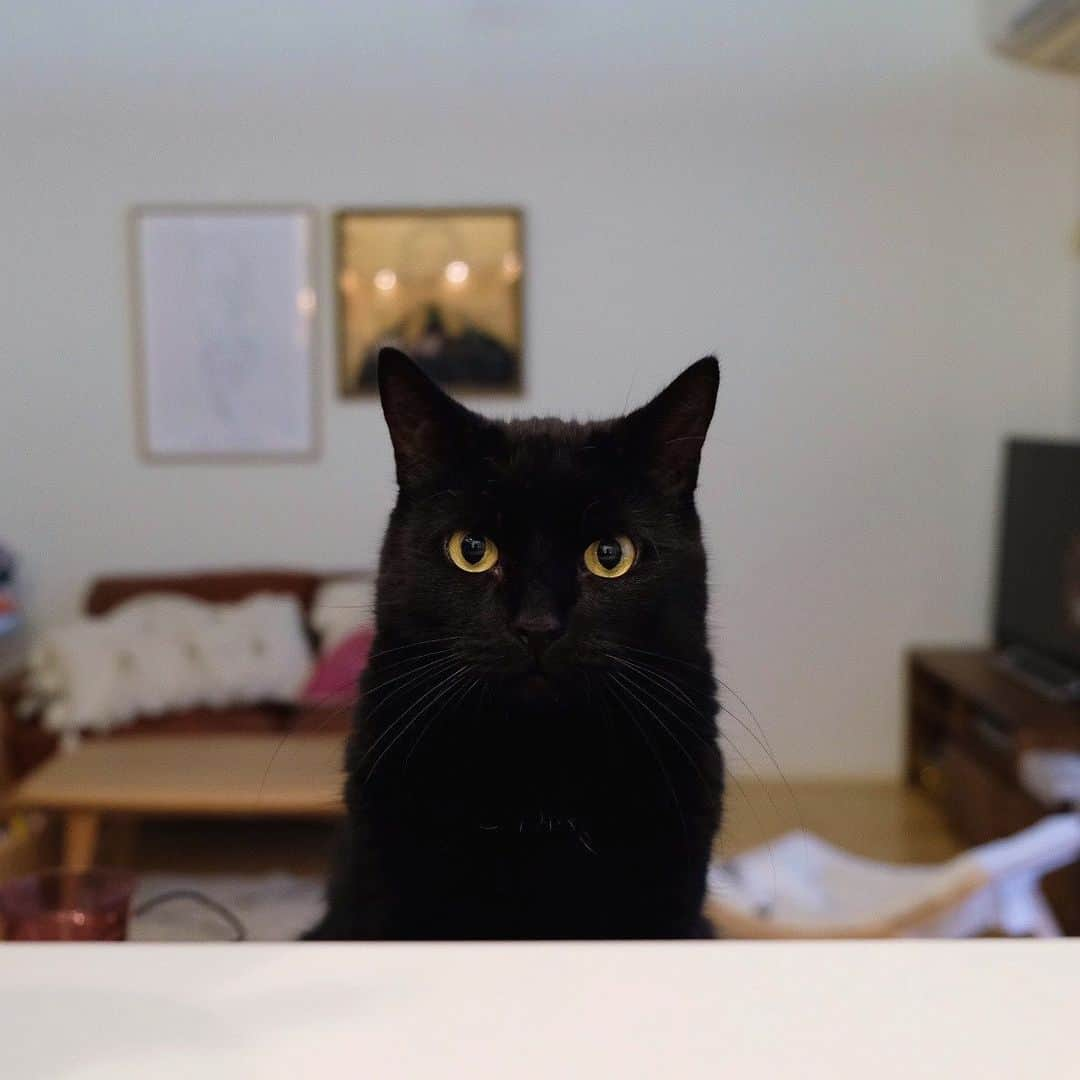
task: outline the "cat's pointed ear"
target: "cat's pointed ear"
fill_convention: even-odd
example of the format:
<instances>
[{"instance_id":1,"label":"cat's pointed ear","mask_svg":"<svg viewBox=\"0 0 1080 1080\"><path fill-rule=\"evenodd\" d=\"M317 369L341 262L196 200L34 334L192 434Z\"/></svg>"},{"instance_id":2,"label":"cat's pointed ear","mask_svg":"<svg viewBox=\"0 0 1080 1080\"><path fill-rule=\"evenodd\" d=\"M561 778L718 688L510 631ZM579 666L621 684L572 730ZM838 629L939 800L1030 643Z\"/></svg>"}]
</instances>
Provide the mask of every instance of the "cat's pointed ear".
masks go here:
<instances>
[{"instance_id":1,"label":"cat's pointed ear","mask_svg":"<svg viewBox=\"0 0 1080 1080\"><path fill-rule=\"evenodd\" d=\"M446 394L405 354L393 348L383 347L378 356L378 384L382 408L393 445L398 483L403 488L417 486L432 478L445 468L455 450L460 449L475 419L471 412Z\"/></svg>"},{"instance_id":2,"label":"cat's pointed ear","mask_svg":"<svg viewBox=\"0 0 1080 1080\"><path fill-rule=\"evenodd\" d=\"M714 410L719 382L719 366L715 357L709 355L688 367L651 401L626 418L633 440L644 456L645 469L653 485L664 494L683 496L692 494L696 487L701 451Z\"/></svg>"}]
</instances>

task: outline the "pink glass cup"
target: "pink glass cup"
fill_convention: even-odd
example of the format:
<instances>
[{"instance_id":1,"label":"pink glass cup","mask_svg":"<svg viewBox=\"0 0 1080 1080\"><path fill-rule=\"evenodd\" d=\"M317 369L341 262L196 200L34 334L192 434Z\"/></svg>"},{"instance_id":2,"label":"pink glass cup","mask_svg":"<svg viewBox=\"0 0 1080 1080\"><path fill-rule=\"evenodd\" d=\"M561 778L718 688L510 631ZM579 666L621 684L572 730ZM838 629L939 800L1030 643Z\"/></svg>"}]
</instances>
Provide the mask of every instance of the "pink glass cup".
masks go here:
<instances>
[{"instance_id":1,"label":"pink glass cup","mask_svg":"<svg viewBox=\"0 0 1080 1080\"><path fill-rule=\"evenodd\" d=\"M0 921L3 937L10 941L120 941L126 939L130 904L135 882L134 875L120 870L96 869L77 873L60 870L51 870L0 884Z\"/></svg>"}]
</instances>

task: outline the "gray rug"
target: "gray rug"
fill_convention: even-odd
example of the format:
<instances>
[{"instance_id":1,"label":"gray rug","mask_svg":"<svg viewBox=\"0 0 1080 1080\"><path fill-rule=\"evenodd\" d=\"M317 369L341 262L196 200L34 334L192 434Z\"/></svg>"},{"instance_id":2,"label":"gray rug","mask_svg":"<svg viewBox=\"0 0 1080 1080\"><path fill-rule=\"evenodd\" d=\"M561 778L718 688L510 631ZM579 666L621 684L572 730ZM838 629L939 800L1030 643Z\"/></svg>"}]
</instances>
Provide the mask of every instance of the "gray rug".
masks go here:
<instances>
[{"instance_id":1,"label":"gray rug","mask_svg":"<svg viewBox=\"0 0 1080 1080\"><path fill-rule=\"evenodd\" d=\"M322 915L324 885L323 881L282 873L252 876L146 874L140 877L132 906L133 913L150 900L172 893L198 892L228 910L244 926L247 941L293 941ZM153 906L141 915L133 914L129 927L129 940L145 942L215 942L236 940L237 933L229 920L193 898L179 895Z\"/></svg>"}]
</instances>

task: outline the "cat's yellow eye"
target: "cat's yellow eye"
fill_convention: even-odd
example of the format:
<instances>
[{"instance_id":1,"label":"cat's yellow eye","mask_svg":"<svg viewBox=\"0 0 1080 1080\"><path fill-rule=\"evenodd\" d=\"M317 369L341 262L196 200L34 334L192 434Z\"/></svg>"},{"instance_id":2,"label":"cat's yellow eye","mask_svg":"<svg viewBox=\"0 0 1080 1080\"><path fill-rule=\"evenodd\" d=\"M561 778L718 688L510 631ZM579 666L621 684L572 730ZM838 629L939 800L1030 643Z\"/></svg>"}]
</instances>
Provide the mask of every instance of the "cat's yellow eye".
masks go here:
<instances>
[{"instance_id":1,"label":"cat's yellow eye","mask_svg":"<svg viewBox=\"0 0 1080 1080\"><path fill-rule=\"evenodd\" d=\"M617 578L623 576L634 564L637 554L636 547L628 537L620 535L593 542L585 551L584 560L586 569L593 575L604 578Z\"/></svg>"},{"instance_id":2,"label":"cat's yellow eye","mask_svg":"<svg viewBox=\"0 0 1080 1080\"><path fill-rule=\"evenodd\" d=\"M482 573L493 568L498 561L498 549L492 540L484 536L463 530L452 533L446 544L447 556L456 567L469 573Z\"/></svg>"}]
</instances>

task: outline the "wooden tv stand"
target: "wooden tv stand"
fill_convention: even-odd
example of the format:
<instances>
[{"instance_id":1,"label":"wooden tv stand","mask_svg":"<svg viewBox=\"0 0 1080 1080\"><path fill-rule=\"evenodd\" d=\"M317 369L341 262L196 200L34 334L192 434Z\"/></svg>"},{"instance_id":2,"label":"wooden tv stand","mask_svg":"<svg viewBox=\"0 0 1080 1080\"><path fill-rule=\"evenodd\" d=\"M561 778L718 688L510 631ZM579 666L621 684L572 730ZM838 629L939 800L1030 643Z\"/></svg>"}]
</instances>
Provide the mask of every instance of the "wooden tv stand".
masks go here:
<instances>
[{"instance_id":1,"label":"wooden tv stand","mask_svg":"<svg viewBox=\"0 0 1080 1080\"><path fill-rule=\"evenodd\" d=\"M974 845L1014 833L1060 807L1049 807L1035 799L1019 783L1017 768L1021 752L1034 747L1080 751L1080 705L1060 705L1040 695L996 667L992 650L975 648L915 648L907 657L907 739L905 778L909 785L918 787L942 803L953 828L966 843ZM1065 932L1080 936L1080 862L1046 878L1045 891Z\"/></svg>"}]
</instances>

